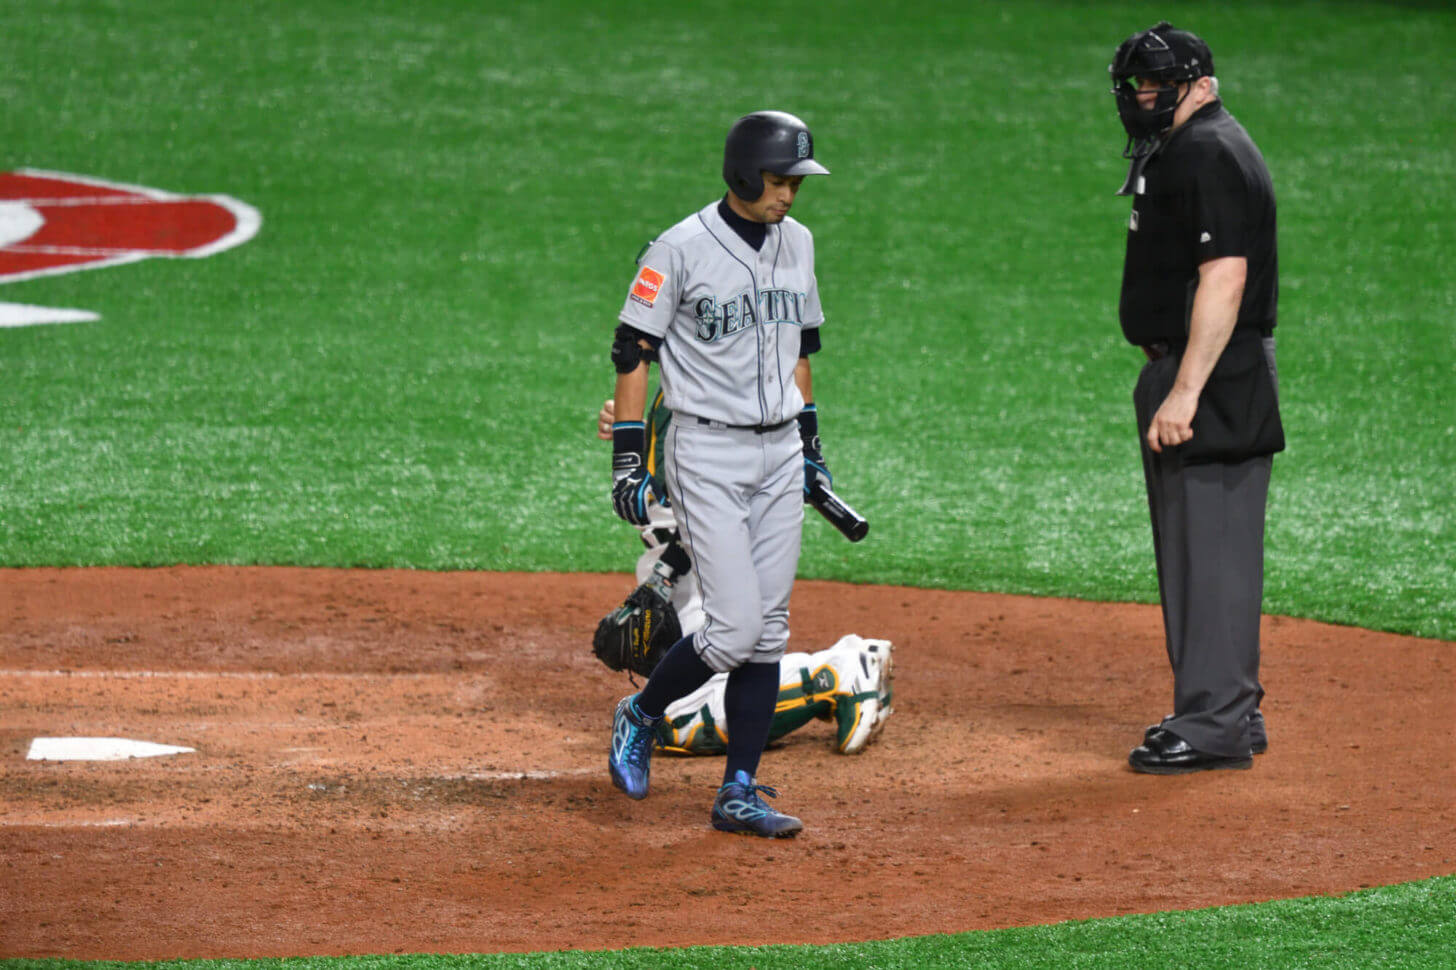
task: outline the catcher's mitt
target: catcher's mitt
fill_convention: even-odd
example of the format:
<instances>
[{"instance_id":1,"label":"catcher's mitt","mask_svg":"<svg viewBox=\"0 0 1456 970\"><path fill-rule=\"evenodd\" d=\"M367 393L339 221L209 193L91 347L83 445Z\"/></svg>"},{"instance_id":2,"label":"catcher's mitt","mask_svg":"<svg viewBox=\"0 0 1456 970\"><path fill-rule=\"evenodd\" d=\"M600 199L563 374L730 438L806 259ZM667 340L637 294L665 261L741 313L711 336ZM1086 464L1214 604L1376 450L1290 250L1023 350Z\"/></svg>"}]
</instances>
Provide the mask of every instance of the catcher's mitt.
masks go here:
<instances>
[{"instance_id":1,"label":"catcher's mitt","mask_svg":"<svg viewBox=\"0 0 1456 970\"><path fill-rule=\"evenodd\" d=\"M648 677L663 655L682 635L679 619L670 601L668 589L656 576L635 589L620 606L601 620L593 637L593 652L611 670L627 670Z\"/></svg>"}]
</instances>

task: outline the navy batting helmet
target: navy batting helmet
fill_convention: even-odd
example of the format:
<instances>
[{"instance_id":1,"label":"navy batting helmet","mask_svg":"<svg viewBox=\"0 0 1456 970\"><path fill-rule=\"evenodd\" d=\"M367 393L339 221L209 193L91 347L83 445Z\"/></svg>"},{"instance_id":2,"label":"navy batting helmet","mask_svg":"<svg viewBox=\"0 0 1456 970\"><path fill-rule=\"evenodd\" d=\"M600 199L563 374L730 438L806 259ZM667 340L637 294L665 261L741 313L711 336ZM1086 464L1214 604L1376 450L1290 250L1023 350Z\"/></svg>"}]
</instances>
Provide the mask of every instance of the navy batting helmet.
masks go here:
<instances>
[{"instance_id":1,"label":"navy batting helmet","mask_svg":"<svg viewBox=\"0 0 1456 970\"><path fill-rule=\"evenodd\" d=\"M1124 153L1127 157L1136 157L1151 152L1159 136L1170 127L1179 102L1176 84L1214 75L1213 59L1207 44L1195 34L1174 27L1165 20L1130 36L1119 46L1109 67L1119 116L1130 138ZM1138 78L1159 81L1160 85L1154 107L1145 111L1138 102L1136 82Z\"/></svg>"},{"instance_id":2,"label":"navy batting helmet","mask_svg":"<svg viewBox=\"0 0 1456 970\"><path fill-rule=\"evenodd\" d=\"M813 137L805 123L794 115L778 111L761 111L746 115L736 121L729 131L725 142L723 177L732 192L745 202L754 202L763 195L764 187L761 172L766 171L782 175L830 174L828 169L814 160Z\"/></svg>"}]
</instances>

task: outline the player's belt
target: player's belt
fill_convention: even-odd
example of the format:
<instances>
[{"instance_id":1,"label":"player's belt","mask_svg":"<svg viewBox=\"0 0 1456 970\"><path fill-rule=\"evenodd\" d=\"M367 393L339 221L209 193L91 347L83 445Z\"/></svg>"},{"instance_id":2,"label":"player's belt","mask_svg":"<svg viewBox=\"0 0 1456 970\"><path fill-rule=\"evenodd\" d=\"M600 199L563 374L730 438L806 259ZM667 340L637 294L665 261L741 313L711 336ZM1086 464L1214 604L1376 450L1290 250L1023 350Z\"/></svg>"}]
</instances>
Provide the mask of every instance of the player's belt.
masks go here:
<instances>
[{"instance_id":1,"label":"player's belt","mask_svg":"<svg viewBox=\"0 0 1456 970\"><path fill-rule=\"evenodd\" d=\"M752 431L757 434L763 434L777 431L785 427L796 419L791 418L774 424L758 425L732 425L699 417L696 418L698 425L718 429L743 430Z\"/></svg>"}]
</instances>

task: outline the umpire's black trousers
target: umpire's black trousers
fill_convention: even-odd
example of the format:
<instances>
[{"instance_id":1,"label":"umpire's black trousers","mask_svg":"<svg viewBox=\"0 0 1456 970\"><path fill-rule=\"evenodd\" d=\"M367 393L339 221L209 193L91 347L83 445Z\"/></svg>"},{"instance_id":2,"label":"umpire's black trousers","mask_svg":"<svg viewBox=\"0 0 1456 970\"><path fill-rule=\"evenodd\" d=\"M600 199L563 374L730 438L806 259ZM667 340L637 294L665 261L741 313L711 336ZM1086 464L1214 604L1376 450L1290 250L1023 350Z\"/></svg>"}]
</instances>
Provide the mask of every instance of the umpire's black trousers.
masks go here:
<instances>
[{"instance_id":1,"label":"umpire's black trousers","mask_svg":"<svg viewBox=\"0 0 1456 970\"><path fill-rule=\"evenodd\" d=\"M1174 677L1173 717L1162 725L1198 750L1221 756L1246 756L1250 749L1249 721L1264 697L1259 675L1265 513L1272 465L1271 455L1233 463L1184 464L1176 446L1154 454L1145 439L1158 402L1139 403L1137 414L1168 654ZM1275 370L1273 339L1265 339L1265 352L1272 374Z\"/></svg>"}]
</instances>

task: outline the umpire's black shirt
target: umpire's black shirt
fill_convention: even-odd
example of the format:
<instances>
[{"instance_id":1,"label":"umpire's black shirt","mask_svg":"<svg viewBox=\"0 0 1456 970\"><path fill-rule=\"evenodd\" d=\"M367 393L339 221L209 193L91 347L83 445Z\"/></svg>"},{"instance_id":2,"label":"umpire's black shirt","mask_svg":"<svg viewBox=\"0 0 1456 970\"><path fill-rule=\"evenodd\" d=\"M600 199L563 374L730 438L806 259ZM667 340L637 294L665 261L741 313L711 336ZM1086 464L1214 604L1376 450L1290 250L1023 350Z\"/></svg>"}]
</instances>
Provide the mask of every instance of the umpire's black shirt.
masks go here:
<instances>
[{"instance_id":1,"label":"umpire's black shirt","mask_svg":"<svg viewBox=\"0 0 1456 970\"><path fill-rule=\"evenodd\" d=\"M1167 340L1176 345L1186 343L1200 263L1222 257L1246 257L1247 274L1236 327L1271 331L1276 323L1277 275L1275 202L1272 184L1263 157L1243 127L1223 107L1219 100L1204 106L1174 132L1147 163L1134 190L1120 303L1120 321L1126 339L1139 346Z\"/></svg>"}]
</instances>

